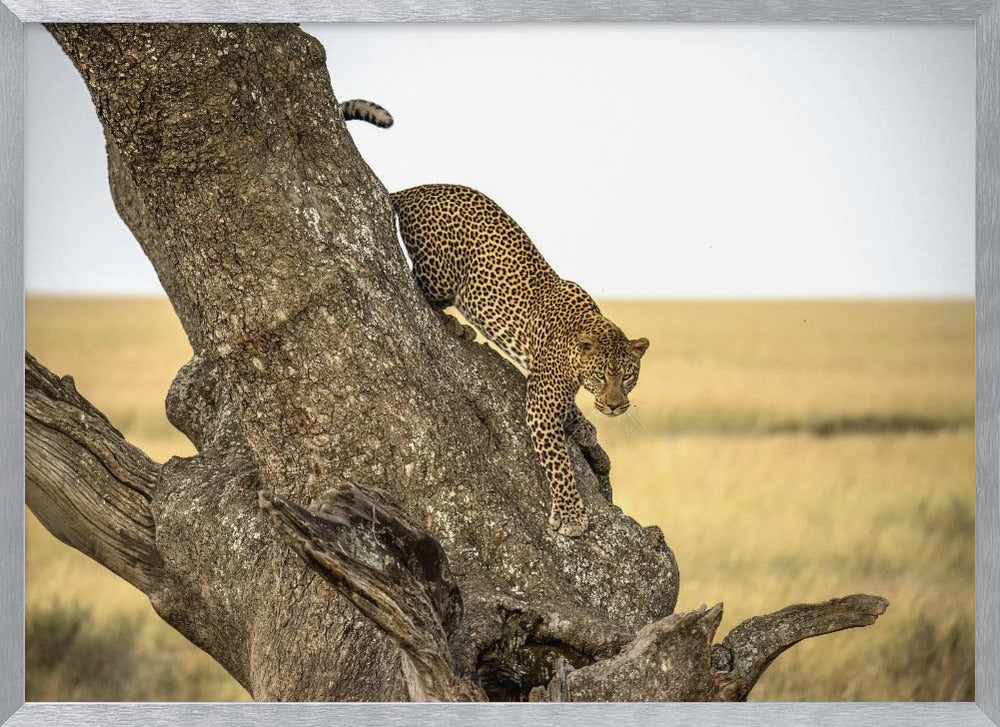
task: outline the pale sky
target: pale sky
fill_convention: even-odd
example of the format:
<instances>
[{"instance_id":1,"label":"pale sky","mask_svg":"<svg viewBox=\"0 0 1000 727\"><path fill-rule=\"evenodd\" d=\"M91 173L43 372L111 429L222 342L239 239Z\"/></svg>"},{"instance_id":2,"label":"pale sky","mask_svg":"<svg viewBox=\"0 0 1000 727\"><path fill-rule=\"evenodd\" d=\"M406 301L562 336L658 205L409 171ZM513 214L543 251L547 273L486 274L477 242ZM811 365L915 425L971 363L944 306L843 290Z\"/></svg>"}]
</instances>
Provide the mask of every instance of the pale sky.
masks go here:
<instances>
[{"instance_id":1,"label":"pale sky","mask_svg":"<svg viewBox=\"0 0 1000 727\"><path fill-rule=\"evenodd\" d=\"M324 43L337 98L367 97L389 108L397 122L389 131L354 122L349 127L364 157L390 190L431 182L465 183L490 195L518 221L560 275L575 280L597 297L969 297L974 294L975 36L973 26L463 25L325 25L303 26ZM83 81L42 27L26 25L26 288L29 293L163 294L154 272L114 210L108 190L103 138Z\"/></svg>"}]
</instances>

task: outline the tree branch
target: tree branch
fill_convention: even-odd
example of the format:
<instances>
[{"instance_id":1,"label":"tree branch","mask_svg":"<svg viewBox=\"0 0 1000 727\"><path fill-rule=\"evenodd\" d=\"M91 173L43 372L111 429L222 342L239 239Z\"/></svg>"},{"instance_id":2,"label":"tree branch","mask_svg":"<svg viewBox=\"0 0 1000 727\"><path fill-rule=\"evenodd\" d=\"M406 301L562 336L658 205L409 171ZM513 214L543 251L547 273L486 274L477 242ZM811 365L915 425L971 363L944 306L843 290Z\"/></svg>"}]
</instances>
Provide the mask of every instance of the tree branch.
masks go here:
<instances>
[{"instance_id":1,"label":"tree branch","mask_svg":"<svg viewBox=\"0 0 1000 727\"><path fill-rule=\"evenodd\" d=\"M316 507L305 509L278 495L261 492L258 501L277 531L314 570L322 574L366 616L382 628L403 651L403 671L413 701L462 701L486 698L481 689L454 672L446 637L460 617L461 603L443 550L434 539L414 524L378 490L367 493L351 484L343 490L326 493ZM888 605L886 600L877 596L855 595L818 604L796 605L742 622L714 647L712 641L722 617L722 605L667 617L645 626L618 655L575 670L562 656L555 658L548 688L534 687L529 696L530 701L743 701L775 657L805 638L872 624Z\"/></svg>"},{"instance_id":2,"label":"tree branch","mask_svg":"<svg viewBox=\"0 0 1000 727\"><path fill-rule=\"evenodd\" d=\"M858 594L822 603L793 605L774 613L751 618L738 625L716 646L711 643L722 617L722 605L669 616L640 629L634 640L617 656L574 671L566 662L560 663L547 689L535 689L530 696L536 701L744 701L764 671L783 652L801 640L850 628L872 625L889 603L882 597Z\"/></svg>"},{"instance_id":3,"label":"tree branch","mask_svg":"<svg viewBox=\"0 0 1000 727\"><path fill-rule=\"evenodd\" d=\"M365 615L382 628L403 652L403 672L412 701L486 701L483 692L469 681L456 676L451 661L447 638L461 616L461 599L457 586L452 582L447 557L439 544L388 501L385 493L374 489L366 492L351 484L342 490L326 492L315 508L302 508L281 495L259 492L259 503L275 529L295 551Z\"/></svg>"},{"instance_id":4,"label":"tree branch","mask_svg":"<svg viewBox=\"0 0 1000 727\"><path fill-rule=\"evenodd\" d=\"M730 701L744 701L762 674L779 655L792 646L805 639L846 629L872 625L888 606L888 599L864 594L856 594L817 604L796 604L770 614L754 617L742 622L725 637L722 643L713 647L712 662L715 669L723 673L718 676L720 698Z\"/></svg>"},{"instance_id":5,"label":"tree branch","mask_svg":"<svg viewBox=\"0 0 1000 727\"><path fill-rule=\"evenodd\" d=\"M550 694L563 694L568 701L711 701L715 694L711 665L711 641L722 617L722 607L720 603L712 608L667 616L640 629L633 640L616 656L568 673L563 672L563 685L549 684Z\"/></svg>"},{"instance_id":6,"label":"tree branch","mask_svg":"<svg viewBox=\"0 0 1000 727\"><path fill-rule=\"evenodd\" d=\"M163 563L155 543L155 529L150 505L159 473L159 466L125 439L96 408L77 392L72 377L56 377L26 351L25 358L25 463L27 505L47 529L63 542L85 553L145 592L152 590L160 581L163 574Z\"/></svg>"}]
</instances>

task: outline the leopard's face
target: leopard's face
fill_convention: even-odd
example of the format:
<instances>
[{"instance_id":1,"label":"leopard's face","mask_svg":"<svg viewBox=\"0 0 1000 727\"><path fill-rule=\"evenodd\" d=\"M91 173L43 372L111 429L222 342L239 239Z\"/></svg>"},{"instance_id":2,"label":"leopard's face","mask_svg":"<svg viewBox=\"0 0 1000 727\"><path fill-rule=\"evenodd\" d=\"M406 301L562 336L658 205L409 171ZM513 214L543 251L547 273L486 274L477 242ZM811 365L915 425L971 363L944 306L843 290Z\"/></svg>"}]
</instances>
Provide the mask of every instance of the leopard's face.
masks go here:
<instances>
[{"instance_id":1,"label":"leopard's face","mask_svg":"<svg viewBox=\"0 0 1000 727\"><path fill-rule=\"evenodd\" d=\"M640 369L640 360L650 344L646 338L630 340L617 327L600 331L586 332L579 334L576 345L575 358L581 385L595 397L595 407L602 413L609 416L617 416L625 412L630 406L628 394L637 383Z\"/></svg>"}]
</instances>

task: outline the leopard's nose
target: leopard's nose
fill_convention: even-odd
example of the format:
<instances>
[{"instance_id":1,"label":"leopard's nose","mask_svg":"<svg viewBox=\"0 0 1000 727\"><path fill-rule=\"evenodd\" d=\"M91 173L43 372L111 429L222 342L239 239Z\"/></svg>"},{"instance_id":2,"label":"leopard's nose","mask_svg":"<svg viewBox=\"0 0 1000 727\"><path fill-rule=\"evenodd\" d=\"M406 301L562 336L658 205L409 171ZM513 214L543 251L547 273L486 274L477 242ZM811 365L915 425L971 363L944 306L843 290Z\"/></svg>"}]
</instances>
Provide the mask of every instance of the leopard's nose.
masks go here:
<instances>
[{"instance_id":1,"label":"leopard's nose","mask_svg":"<svg viewBox=\"0 0 1000 727\"><path fill-rule=\"evenodd\" d=\"M628 410L630 405L628 401L614 406L609 406L609 415L616 416L621 414Z\"/></svg>"}]
</instances>

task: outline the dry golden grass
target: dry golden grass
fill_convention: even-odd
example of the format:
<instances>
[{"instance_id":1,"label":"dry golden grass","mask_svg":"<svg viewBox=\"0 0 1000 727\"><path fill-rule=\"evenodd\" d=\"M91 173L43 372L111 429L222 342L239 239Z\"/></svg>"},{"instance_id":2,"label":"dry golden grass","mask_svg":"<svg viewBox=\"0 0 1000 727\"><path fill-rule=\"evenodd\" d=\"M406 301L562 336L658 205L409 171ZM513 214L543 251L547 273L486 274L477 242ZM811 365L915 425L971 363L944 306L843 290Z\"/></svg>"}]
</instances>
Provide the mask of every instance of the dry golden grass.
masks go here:
<instances>
[{"instance_id":1,"label":"dry golden grass","mask_svg":"<svg viewBox=\"0 0 1000 727\"><path fill-rule=\"evenodd\" d=\"M892 605L876 626L805 642L778 659L752 694L754 700L948 700L972 698L974 585L974 306L965 302L607 302L601 309L629 333L651 339L631 412L620 420L594 419L614 463L615 502L642 523L660 525L677 556L682 576L679 610L722 601L726 604L723 633L743 619L797 602L821 600L858 591L885 595ZM843 436L816 437L808 432L851 430Z\"/></svg>"},{"instance_id":2,"label":"dry golden grass","mask_svg":"<svg viewBox=\"0 0 1000 727\"><path fill-rule=\"evenodd\" d=\"M614 463L615 501L639 522L660 524L677 555L683 577L679 609L725 601L724 632L744 618L796 603L865 591L885 595L892 605L875 626L811 640L780 657L752 694L757 700L944 700L972 698L973 649L974 379L974 312L969 302L606 302L601 307L630 334L652 340L630 413L620 419L594 419ZM130 439L159 460L192 452L191 445L165 421L162 402L170 380L191 352L168 304L158 300L30 299L27 308L27 348L57 374L73 373L81 392L102 408ZM72 681L73 669L48 663L43 652L27 666L35 699L246 699L246 695L213 662L157 619L144 596L83 556L60 545L29 516L27 590L29 618L41 634L59 631L65 616L48 613L57 594L72 617L75 602L91 608L90 641L75 648L93 650L99 633L129 634L140 654L159 654L148 676L124 691Z\"/></svg>"},{"instance_id":3,"label":"dry golden grass","mask_svg":"<svg viewBox=\"0 0 1000 727\"><path fill-rule=\"evenodd\" d=\"M188 456L196 452L192 444L167 421L163 403L169 386L180 367L190 359L193 352L169 303L159 298L52 298L26 299L26 348L50 370L60 375L72 374L80 392L99 407L128 438L155 460L164 461L173 455Z\"/></svg>"},{"instance_id":4,"label":"dry golden grass","mask_svg":"<svg viewBox=\"0 0 1000 727\"><path fill-rule=\"evenodd\" d=\"M28 700L45 701L164 700L191 701L249 701L249 695L213 660L157 617L145 595L82 554L57 541L26 511L26 617L29 639L26 649L26 688ZM29 298L26 302L26 348L59 375L72 374L80 391L99 407L129 439L157 461L194 454L194 446L167 422L163 402L170 381L192 352L170 305L161 299L105 299ZM131 653L120 653L123 641L132 647Z\"/></svg>"},{"instance_id":5,"label":"dry golden grass","mask_svg":"<svg viewBox=\"0 0 1000 727\"><path fill-rule=\"evenodd\" d=\"M653 342L643 362L642 387L637 390L635 415L655 430L757 431L870 417L879 420L930 420L971 426L974 412L974 307L965 302L703 302L609 302L602 304L603 312L633 336L646 336Z\"/></svg>"}]
</instances>

